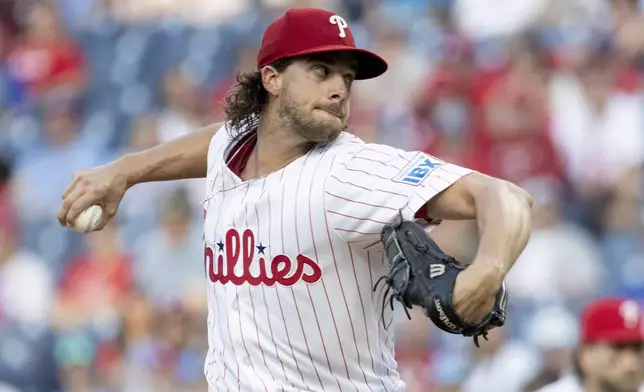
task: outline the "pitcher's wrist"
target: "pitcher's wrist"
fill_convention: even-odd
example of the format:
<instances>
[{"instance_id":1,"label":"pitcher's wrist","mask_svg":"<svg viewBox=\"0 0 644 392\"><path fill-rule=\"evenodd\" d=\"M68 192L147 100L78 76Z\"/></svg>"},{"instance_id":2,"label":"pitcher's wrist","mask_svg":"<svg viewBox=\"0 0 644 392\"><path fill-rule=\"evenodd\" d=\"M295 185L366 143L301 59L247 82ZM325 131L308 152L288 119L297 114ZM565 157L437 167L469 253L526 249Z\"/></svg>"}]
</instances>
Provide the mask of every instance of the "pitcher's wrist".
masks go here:
<instances>
[{"instance_id":1,"label":"pitcher's wrist","mask_svg":"<svg viewBox=\"0 0 644 392\"><path fill-rule=\"evenodd\" d=\"M128 189L135 185L139 182L139 176L137 172L137 160L135 156L131 154L127 154L122 157L111 163L116 176L120 176L125 181L127 189Z\"/></svg>"},{"instance_id":2,"label":"pitcher's wrist","mask_svg":"<svg viewBox=\"0 0 644 392\"><path fill-rule=\"evenodd\" d=\"M485 282L490 284L490 286L499 287L502 283L507 273L507 269L502 266L490 261L478 259L476 258L469 268L474 269L477 275Z\"/></svg>"}]
</instances>

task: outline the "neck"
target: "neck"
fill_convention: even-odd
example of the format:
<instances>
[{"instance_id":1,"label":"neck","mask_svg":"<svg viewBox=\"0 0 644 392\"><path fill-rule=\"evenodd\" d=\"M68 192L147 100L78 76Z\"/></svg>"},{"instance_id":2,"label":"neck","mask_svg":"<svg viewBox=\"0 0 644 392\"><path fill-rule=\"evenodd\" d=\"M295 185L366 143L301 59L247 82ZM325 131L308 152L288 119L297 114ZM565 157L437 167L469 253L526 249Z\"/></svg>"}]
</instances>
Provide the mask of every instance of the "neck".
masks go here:
<instances>
[{"instance_id":1,"label":"neck","mask_svg":"<svg viewBox=\"0 0 644 392\"><path fill-rule=\"evenodd\" d=\"M244 178L256 178L277 171L308 152L313 147L314 143L308 141L300 136L291 126L280 119L275 110L267 110L261 115L258 126L257 142L242 174Z\"/></svg>"}]
</instances>

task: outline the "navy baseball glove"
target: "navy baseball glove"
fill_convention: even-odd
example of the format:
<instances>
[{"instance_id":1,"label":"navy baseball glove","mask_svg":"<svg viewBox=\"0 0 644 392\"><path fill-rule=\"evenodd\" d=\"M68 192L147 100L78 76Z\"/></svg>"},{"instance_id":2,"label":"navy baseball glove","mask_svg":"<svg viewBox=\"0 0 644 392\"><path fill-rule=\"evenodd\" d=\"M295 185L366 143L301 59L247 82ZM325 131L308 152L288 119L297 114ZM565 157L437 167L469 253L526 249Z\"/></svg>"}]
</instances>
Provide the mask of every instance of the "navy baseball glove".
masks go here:
<instances>
[{"instance_id":1,"label":"navy baseball glove","mask_svg":"<svg viewBox=\"0 0 644 392\"><path fill-rule=\"evenodd\" d=\"M504 281L496 297L494 309L480 322L473 324L462 319L453 308L452 294L457 276L467 267L443 252L439 247L426 233L421 225L412 221L403 221L402 216L398 223L386 225L382 230L381 238L388 261L388 274L379 279L374 288L374 292L382 280L387 286L383 303L383 310L388 301L393 311L394 298L402 304L409 319L410 317L408 310L415 306L423 307L425 313L438 328L450 333L473 337L475 345L479 346L479 335L487 340L487 331L505 324L508 295Z\"/></svg>"}]
</instances>

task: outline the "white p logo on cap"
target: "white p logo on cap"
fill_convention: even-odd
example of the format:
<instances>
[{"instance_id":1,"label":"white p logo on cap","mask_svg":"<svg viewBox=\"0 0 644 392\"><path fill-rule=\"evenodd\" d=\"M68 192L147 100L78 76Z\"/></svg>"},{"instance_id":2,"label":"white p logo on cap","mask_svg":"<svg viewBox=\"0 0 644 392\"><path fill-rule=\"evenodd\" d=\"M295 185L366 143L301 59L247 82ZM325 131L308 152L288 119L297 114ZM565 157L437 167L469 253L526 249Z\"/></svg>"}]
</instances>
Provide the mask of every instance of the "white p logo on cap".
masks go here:
<instances>
[{"instance_id":1,"label":"white p logo on cap","mask_svg":"<svg viewBox=\"0 0 644 392\"><path fill-rule=\"evenodd\" d=\"M347 22L340 16L338 15L334 15L330 17L329 22L332 24L338 25L337 26L339 30L339 35L341 38L345 38L346 36L345 30L348 26Z\"/></svg>"},{"instance_id":2,"label":"white p logo on cap","mask_svg":"<svg viewBox=\"0 0 644 392\"><path fill-rule=\"evenodd\" d=\"M622 303L619 309L619 312L624 321L625 327L631 329L636 327L639 322L641 317L639 305L634 300L629 300Z\"/></svg>"}]
</instances>

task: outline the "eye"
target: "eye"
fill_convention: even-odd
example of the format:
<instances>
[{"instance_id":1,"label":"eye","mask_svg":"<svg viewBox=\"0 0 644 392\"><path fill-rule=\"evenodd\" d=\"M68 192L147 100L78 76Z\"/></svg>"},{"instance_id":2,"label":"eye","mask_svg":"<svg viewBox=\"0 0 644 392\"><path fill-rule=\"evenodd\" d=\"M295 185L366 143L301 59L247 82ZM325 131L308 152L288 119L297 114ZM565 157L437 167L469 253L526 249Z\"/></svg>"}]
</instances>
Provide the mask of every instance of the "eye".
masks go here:
<instances>
[{"instance_id":1,"label":"eye","mask_svg":"<svg viewBox=\"0 0 644 392\"><path fill-rule=\"evenodd\" d=\"M316 65L315 67L314 65L313 71L315 74L321 77L327 77L329 74L329 68L323 65Z\"/></svg>"},{"instance_id":2,"label":"eye","mask_svg":"<svg viewBox=\"0 0 644 392\"><path fill-rule=\"evenodd\" d=\"M355 79L355 75L353 74L346 74L344 77L345 82L349 87L352 84Z\"/></svg>"}]
</instances>

